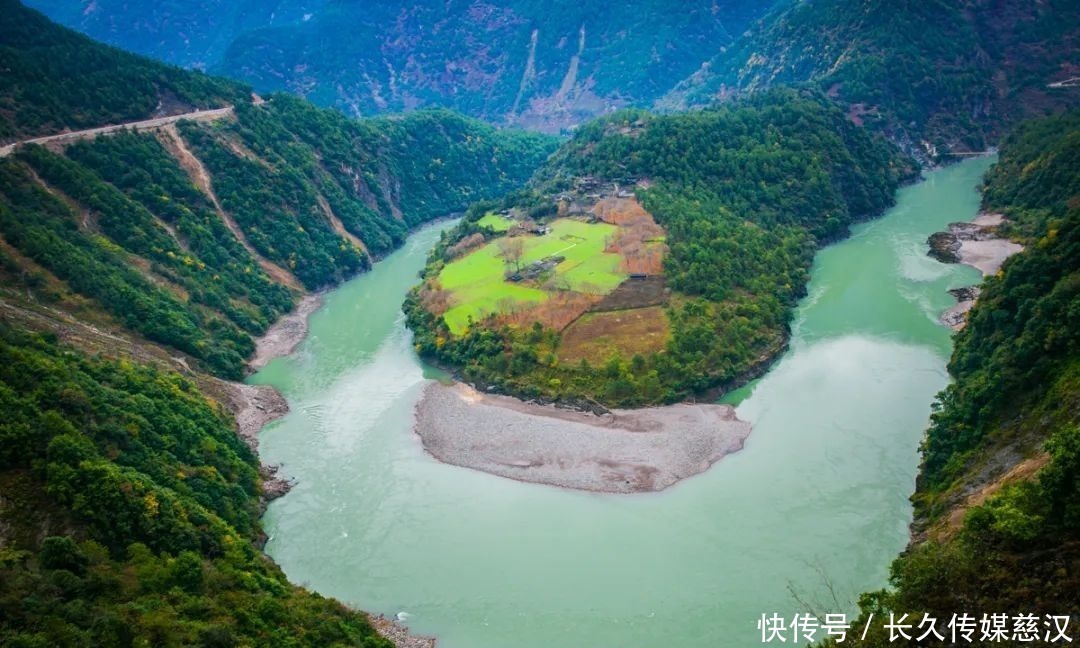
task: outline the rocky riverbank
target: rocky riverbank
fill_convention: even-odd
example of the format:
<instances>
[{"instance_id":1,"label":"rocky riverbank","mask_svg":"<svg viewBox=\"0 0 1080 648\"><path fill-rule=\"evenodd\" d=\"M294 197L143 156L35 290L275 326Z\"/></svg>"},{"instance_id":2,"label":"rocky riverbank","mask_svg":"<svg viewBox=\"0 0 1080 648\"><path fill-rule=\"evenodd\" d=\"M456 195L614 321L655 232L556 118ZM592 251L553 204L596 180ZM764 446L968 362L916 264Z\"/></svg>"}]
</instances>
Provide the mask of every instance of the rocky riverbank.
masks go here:
<instances>
[{"instance_id":1,"label":"rocky riverbank","mask_svg":"<svg viewBox=\"0 0 1080 648\"><path fill-rule=\"evenodd\" d=\"M250 448L258 454L258 434L265 425L288 413L289 407L283 396L273 387L213 379L212 391L233 414L236 421L238 434ZM252 373L263 367L273 359L291 353L307 335L309 317L322 303L321 294L310 294L303 297L294 310L283 317L268 329L265 334L255 340L256 350L248 365ZM263 478L263 505L286 494L294 485L293 481L279 474L279 466L262 463L260 471Z\"/></svg>"},{"instance_id":2,"label":"rocky riverbank","mask_svg":"<svg viewBox=\"0 0 1080 648\"><path fill-rule=\"evenodd\" d=\"M1005 221L1003 214L981 213L969 222L949 224L947 231L935 233L928 238L929 255L944 263L960 263L977 269L985 276L996 274L1006 259L1022 250L1022 246L1000 235L997 230ZM956 298L958 303L941 314L940 321L954 330L963 328L966 318L979 294L979 286L969 286L948 291Z\"/></svg>"},{"instance_id":3,"label":"rocky riverbank","mask_svg":"<svg viewBox=\"0 0 1080 648\"><path fill-rule=\"evenodd\" d=\"M972 308L980 292L979 286L968 286L963 288L952 289L948 291L957 301L957 304L943 312L939 319L944 324L954 330L958 330L964 327L966 320L967 314Z\"/></svg>"},{"instance_id":4,"label":"rocky riverbank","mask_svg":"<svg viewBox=\"0 0 1080 648\"><path fill-rule=\"evenodd\" d=\"M212 393L233 413L239 435L258 455L258 434L265 425L289 413L288 401L275 388L265 385L254 385L213 379ZM308 317L322 305L321 294L306 295L294 311L275 323L264 336L256 340L256 352L249 364L252 371L259 369L275 358L292 353L308 334ZM404 624L382 615L367 614L368 618L374 628L397 648L436 648L436 638L412 635ZM296 482L280 473L280 466L261 463L260 473L263 479L263 506L289 492Z\"/></svg>"},{"instance_id":5,"label":"rocky riverbank","mask_svg":"<svg viewBox=\"0 0 1080 648\"><path fill-rule=\"evenodd\" d=\"M288 413L289 407L283 396L273 387L232 382L218 380L215 390L217 396L233 414L236 421L238 434L249 447L258 454L258 434L262 427ZM261 463L261 472L263 479L263 500L264 504L286 494L293 485L292 481L283 477L278 474L279 466Z\"/></svg>"},{"instance_id":6,"label":"rocky riverbank","mask_svg":"<svg viewBox=\"0 0 1080 648\"><path fill-rule=\"evenodd\" d=\"M289 407L283 396L274 387L217 380L215 391L234 415L239 436L258 454L258 434L265 425L288 413ZM321 294L310 294L303 297L295 309L271 326L264 335L255 340L256 350L248 365L253 373L277 357L290 354L307 335L309 317L322 303ZM263 481L263 505L286 494L293 486L293 481L278 474L279 466L262 463L261 470Z\"/></svg>"},{"instance_id":7,"label":"rocky riverbank","mask_svg":"<svg viewBox=\"0 0 1080 648\"><path fill-rule=\"evenodd\" d=\"M464 384L447 385L430 383L416 407L414 428L427 451L440 461L518 480L597 492L630 493L662 490L685 478L699 474L726 455L740 450L751 429L750 423L736 419L734 409L727 405L685 404L635 410L617 410L601 415L524 402L507 396L483 394Z\"/></svg>"},{"instance_id":8,"label":"rocky riverbank","mask_svg":"<svg viewBox=\"0 0 1080 648\"><path fill-rule=\"evenodd\" d=\"M933 234L928 239L929 255L945 263L961 263L979 269L984 276L995 274L1001 266L1005 259L1022 250L1022 246L999 235L998 229L1005 221L1003 214L981 213L969 222L950 223L946 231Z\"/></svg>"},{"instance_id":9,"label":"rocky riverbank","mask_svg":"<svg viewBox=\"0 0 1080 648\"><path fill-rule=\"evenodd\" d=\"M436 638L426 636L412 635L406 626L402 623L389 618L383 615L369 615L368 618L373 627L383 636L390 640L396 648L436 648Z\"/></svg>"},{"instance_id":10,"label":"rocky riverbank","mask_svg":"<svg viewBox=\"0 0 1080 648\"><path fill-rule=\"evenodd\" d=\"M307 335L309 316L322 305L322 294L310 294L303 297L294 310L281 318L268 329L264 335L255 340L256 350L248 364L249 369L254 372L262 368L274 358L292 353Z\"/></svg>"}]
</instances>

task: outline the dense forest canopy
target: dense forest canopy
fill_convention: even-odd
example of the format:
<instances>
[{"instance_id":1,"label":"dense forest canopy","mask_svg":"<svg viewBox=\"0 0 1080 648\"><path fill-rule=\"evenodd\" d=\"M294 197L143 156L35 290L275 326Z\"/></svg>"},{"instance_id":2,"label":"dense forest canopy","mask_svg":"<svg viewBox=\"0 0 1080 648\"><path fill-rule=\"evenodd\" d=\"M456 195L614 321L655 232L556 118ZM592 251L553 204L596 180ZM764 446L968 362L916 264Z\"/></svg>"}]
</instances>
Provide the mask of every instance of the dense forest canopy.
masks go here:
<instances>
[{"instance_id":1,"label":"dense forest canopy","mask_svg":"<svg viewBox=\"0 0 1080 648\"><path fill-rule=\"evenodd\" d=\"M11 647L180 645L225 646L241 645L389 647L361 614L288 583L283 573L257 550L260 480L256 455L240 440L228 415L201 395L193 383L175 374L128 361L89 358L49 336L15 331L6 324L0 325L0 406L6 414L0 426L0 520L5 532L0 549L0 644Z\"/></svg>"},{"instance_id":2,"label":"dense forest canopy","mask_svg":"<svg viewBox=\"0 0 1080 648\"><path fill-rule=\"evenodd\" d=\"M21 160L6 160L0 166L0 229L6 242L65 283L73 291L100 304L103 309L113 314L124 326L204 361L209 368L231 378L242 375L243 358L255 349L250 337L194 299L184 299L181 293L157 282L133 265L124 249L166 260L157 273L191 285L205 281L210 273L184 255L177 255L178 246L145 210L129 209L137 218L126 219L124 210L133 206L118 190L104 186L75 163L36 147L23 153L24 159L37 161L42 169L74 188L84 189L95 201L112 201L114 205L103 205L102 229L116 237L113 241L81 232L68 205L32 180L30 168ZM171 274L177 266L192 270L187 277ZM291 296L281 306L291 309ZM208 292L205 296L207 300L215 296Z\"/></svg>"},{"instance_id":3,"label":"dense forest canopy","mask_svg":"<svg viewBox=\"0 0 1080 648\"><path fill-rule=\"evenodd\" d=\"M69 129L73 130L185 112L198 108L219 107L248 98L250 90L242 84L176 68L97 43L86 37L56 25L37 12L26 8L17 0L1 0L0 5L0 67L4 72L0 77L0 143Z\"/></svg>"},{"instance_id":4,"label":"dense forest canopy","mask_svg":"<svg viewBox=\"0 0 1080 648\"><path fill-rule=\"evenodd\" d=\"M456 336L414 296L407 306L420 351L462 371L464 377L519 393L556 398L586 398L610 404L634 405L675 400L698 391L735 382L776 355L783 345L792 306L805 289L810 263L817 245L844 235L849 224L877 213L891 203L897 183L912 176L913 168L893 147L851 124L820 95L796 91L777 91L731 106L667 117L629 111L588 124L557 152L524 194L510 197L502 205L541 215L553 213L552 197L582 177L645 180L649 188L637 190L642 205L666 231L669 250L662 273L674 294L665 307L672 337L664 348L646 356L612 354L592 364L559 362L560 331L533 332L493 322L477 322L464 336ZM428 275L430 281L455 243L477 232L476 222L485 211L477 208L435 253Z\"/></svg>"}]
</instances>

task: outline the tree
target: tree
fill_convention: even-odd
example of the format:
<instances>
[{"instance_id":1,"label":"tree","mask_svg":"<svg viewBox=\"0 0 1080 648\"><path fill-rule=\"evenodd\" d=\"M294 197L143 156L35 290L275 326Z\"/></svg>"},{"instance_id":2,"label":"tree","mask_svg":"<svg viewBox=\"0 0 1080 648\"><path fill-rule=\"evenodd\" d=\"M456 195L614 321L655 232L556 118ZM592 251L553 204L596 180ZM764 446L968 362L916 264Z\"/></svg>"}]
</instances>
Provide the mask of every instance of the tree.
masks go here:
<instances>
[{"instance_id":1,"label":"tree","mask_svg":"<svg viewBox=\"0 0 1080 648\"><path fill-rule=\"evenodd\" d=\"M524 243L521 238L513 237L504 237L498 240L499 255L503 259L507 266L511 266L518 273L521 269L521 264L524 253Z\"/></svg>"}]
</instances>

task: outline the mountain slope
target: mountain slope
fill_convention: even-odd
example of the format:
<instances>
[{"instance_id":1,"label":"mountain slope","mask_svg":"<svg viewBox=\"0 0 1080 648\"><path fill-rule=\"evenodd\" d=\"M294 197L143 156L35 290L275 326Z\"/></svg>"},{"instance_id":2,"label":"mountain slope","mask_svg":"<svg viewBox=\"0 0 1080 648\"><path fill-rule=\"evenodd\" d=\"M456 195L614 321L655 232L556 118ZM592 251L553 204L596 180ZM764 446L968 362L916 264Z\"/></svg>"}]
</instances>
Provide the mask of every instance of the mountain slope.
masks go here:
<instances>
[{"instance_id":1,"label":"mountain slope","mask_svg":"<svg viewBox=\"0 0 1080 648\"><path fill-rule=\"evenodd\" d=\"M932 157L948 149L971 151L984 149L1016 121L1079 101L1077 88L1052 88L1047 85L1080 75L1077 44L1080 37L1080 12L1075 3L1059 0L1043 2L968 0L958 3L941 1L865 2L861 0L810 0L780 5L732 47L717 56L704 68L682 82L662 103L668 106L702 105L737 92L752 91L780 84L808 83L829 93L846 106L852 119L884 130L911 149Z\"/></svg>"},{"instance_id":2,"label":"mountain slope","mask_svg":"<svg viewBox=\"0 0 1080 648\"><path fill-rule=\"evenodd\" d=\"M744 0L617 3L519 0L494 5L480 0L364 3L290 0L272 3L202 1L186 5L182 11L166 3L98 0L84 9L66 2L38 0L33 4L65 23L117 45L180 64L206 63L208 69L247 81L260 91L286 90L355 115L428 106L448 107L496 123L513 123L555 131L621 105L647 105L667 91L672 81L689 75L720 48L729 44L771 3Z\"/></svg>"},{"instance_id":3,"label":"mountain slope","mask_svg":"<svg viewBox=\"0 0 1080 648\"><path fill-rule=\"evenodd\" d=\"M111 322L181 352L222 376L237 378L254 347L252 339L293 306L294 290L313 290L338 282L401 244L410 228L521 184L554 146L552 139L516 131L501 131L447 112L416 112L404 117L359 122L284 94L254 103L246 91L235 93L233 111L214 120L183 121L137 133L121 131L93 139L23 146L0 162L0 231L11 266L47 273L63 287L38 296L59 306L94 304ZM109 60L117 67L116 78L125 82L147 71L171 87L241 88L232 83L153 63L107 48L54 25L44 25L38 13L15 5L2 19L10 32L37 32L36 40L7 43L13 78L36 78L36 94L99 108L121 87L85 85L68 95L69 80L81 78L83 61ZM7 100L18 101L15 124L22 129L38 104L14 83ZM119 115L109 111L81 111L81 125L96 126ZM55 70L56 88L39 71ZM150 97L135 85L135 97Z\"/></svg>"},{"instance_id":4,"label":"mountain slope","mask_svg":"<svg viewBox=\"0 0 1080 648\"><path fill-rule=\"evenodd\" d=\"M229 416L200 393L191 381L148 364L86 358L77 348L57 343L54 336L17 331L0 321L0 403L5 413L0 433L0 644L7 646L269 645L284 646L357 646L389 648L390 643L377 635L363 615L288 583L282 571L257 551L260 480L256 455L236 436Z\"/></svg>"},{"instance_id":5,"label":"mountain slope","mask_svg":"<svg viewBox=\"0 0 1080 648\"><path fill-rule=\"evenodd\" d=\"M255 453L237 434L236 410L252 410L265 421L264 400L225 380L242 378L256 336L293 307L300 293L340 282L398 246L412 227L522 184L556 145L548 136L501 130L445 111L421 111L402 118L357 121L286 95L255 99L242 85L162 65L94 43L14 3L3 3L3 43L2 122L18 144L0 153L0 473L0 644L15 646L255 645L388 647L363 614L290 584L281 571L258 550L265 477ZM167 97L181 98L170 105L233 105L211 117L33 144L23 142L34 135L145 118Z\"/></svg>"},{"instance_id":6,"label":"mountain slope","mask_svg":"<svg viewBox=\"0 0 1080 648\"><path fill-rule=\"evenodd\" d=\"M475 198L494 196L521 181L546 153L545 142L527 134L498 133L489 127L448 114L417 113L401 120L361 124L282 95L262 105L238 104L235 119L212 123L182 122L178 129L153 133L125 133L70 145L62 153L31 145L0 163L0 234L9 245L67 284L71 291L94 301L129 328L205 362L213 371L235 378L254 347L250 339L291 308L293 298L283 283L312 290L341 280L370 264L370 255L381 255L401 244L410 227L465 206Z\"/></svg>"},{"instance_id":7,"label":"mountain slope","mask_svg":"<svg viewBox=\"0 0 1080 648\"><path fill-rule=\"evenodd\" d=\"M219 107L246 97L250 92L242 84L181 70L104 46L52 23L43 16L22 6L17 0L0 0L0 67L4 72L0 77L0 144L31 136L186 112L196 108Z\"/></svg>"}]
</instances>

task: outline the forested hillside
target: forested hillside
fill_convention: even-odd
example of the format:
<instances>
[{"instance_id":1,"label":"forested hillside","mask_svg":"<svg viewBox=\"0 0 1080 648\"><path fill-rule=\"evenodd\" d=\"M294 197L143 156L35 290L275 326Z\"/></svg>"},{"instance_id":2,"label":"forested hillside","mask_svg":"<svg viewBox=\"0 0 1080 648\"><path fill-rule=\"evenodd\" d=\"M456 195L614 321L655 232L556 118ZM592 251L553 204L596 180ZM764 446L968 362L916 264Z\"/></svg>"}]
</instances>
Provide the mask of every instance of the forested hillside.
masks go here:
<instances>
[{"instance_id":1,"label":"forested hillside","mask_svg":"<svg viewBox=\"0 0 1080 648\"><path fill-rule=\"evenodd\" d=\"M196 108L220 107L247 97L251 93L244 85L175 68L96 43L86 37L56 25L37 12L27 9L17 0L0 0L0 114L0 144L31 136L43 135L68 129L76 130L102 125L186 112Z\"/></svg>"},{"instance_id":2,"label":"forested hillside","mask_svg":"<svg viewBox=\"0 0 1080 648\"><path fill-rule=\"evenodd\" d=\"M287 286L312 290L337 282L370 264L370 255L382 255L400 244L411 226L464 207L474 199L494 196L521 182L544 157L550 144L537 136L502 132L446 113L416 113L405 119L360 123L282 95L262 105L237 104L236 120L209 124L189 122L157 134L130 133L77 143L60 152L30 145L0 163L0 233L13 249L66 283L73 292L90 299L131 330L197 358L222 376L237 377L253 347L251 340L293 304Z\"/></svg>"},{"instance_id":3,"label":"forested hillside","mask_svg":"<svg viewBox=\"0 0 1080 648\"><path fill-rule=\"evenodd\" d=\"M389 647L360 614L289 583L282 572L257 550L260 483L257 457L237 436L230 416L199 393L194 384L176 374L125 360L91 359L45 335L18 331L0 322L0 407L5 412L0 428L0 644L13 647L78 646L235 646L240 645Z\"/></svg>"},{"instance_id":4,"label":"forested hillside","mask_svg":"<svg viewBox=\"0 0 1080 648\"><path fill-rule=\"evenodd\" d=\"M358 121L283 94L255 103L245 91L237 93L234 115L212 122L182 122L149 132L125 132L59 146L24 146L0 161L0 251L16 283L29 283L34 298L55 306L91 304L110 321L192 357L217 375L237 379L254 347L252 339L293 306L296 290L314 290L337 282L370 265L370 260L399 246L411 227L465 207L474 200L497 196L524 182L555 145L545 136L496 129L447 112L415 112L405 117ZM37 13L14 5L2 20L10 32L38 34L38 41L5 43L15 78L35 78L41 99L18 93L17 125L40 104L68 115L69 105L52 103L51 96L95 108L106 105L120 85L84 86L77 93L62 83L80 76L82 62L109 58L119 80L147 69L177 85L205 83L230 90L238 85L159 65L102 46L44 21ZM123 115L90 111L69 125L94 125ZM36 290L47 274L60 283L49 290ZM53 89L42 69L53 69L61 84Z\"/></svg>"},{"instance_id":5,"label":"forested hillside","mask_svg":"<svg viewBox=\"0 0 1080 648\"><path fill-rule=\"evenodd\" d=\"M355 115L440 105L497 123L513 123L557 131L621 105L647 105L736 38L772 4L747 0L611 3L593 0L545 2L518 0L493 4L476 0L449 3L440 1L361 3L319 0L290 0L270 4L246 1L185 3L182 10L168 3L97 1L87 6L54 0L36 0L30 3L62 22L115 45L182 65L196 65L252 84L259 91L286 90Z\"/></svg>"},{"instance_id":6,"label":"forested hillside","mask_svg":"<svg viewBox=\"0 0 1080 648\"><path fill-rule=\"evenodd\" d=\"M57 26L15 3L5 2L0 14L3 134L14 139L147 117L158 112L232 103L236 109L210 121L187 121L69 141L19 145L0 157L0 460L0 646L390 646L373 631L364 615L292 585L257 548L262 480L256 455L238 436L231 411L205 396L220 380L242 378L256 336L293 307L300 294L340 282L402 243L410 228L522 185L556 145L548 136L501 130L444 111L420 111L401 118L357 121L284 94L256 100L242 85L161 65L105 47Z\"/></svg>"},{"instance_id":7,"label":"forested hillside","mask_svg":"<svg viewBox=\"0 0 1080 648\"><path fill-rule=\"evenodd\" d=\"M854 126L824 98L811 92L777 91L732 106L668 117L630 111L588 124L554 155L526 193L509 198L496 208L514 208L549 221L561 213L559 194L573 193L574 185L614 183L633 188L642 206L666 232L666 253L660 274L667 289L646 313L634 312L635 300L615 309L602 302L581 316L588 320L596 308L661 319L652 326L658 344L648 348L634 345L632 330L610 350L575 357L564 342L575 321L556 321L543 310L516 312L512 323L498 316L476 323L457 336L440 316L455 295L439 300L439 273L467 237L484 234L481 207L435 252L425 283L406 306L420 351L462 371L466 379L495 385L511 392L553 398L586 398L625 406L672 401L711 388L732 386L761 370L783 347L792 305L804 293L813 252L822 243L844 235L852 222L875 215L891 203L898 184L913 174L913 166L887 143ZM632 289L636 280L631 276L621 289ZM603 333L614 336L614 322Z\"/></svg>"},{"instance_id":8,"label":"forested hillside","mask_svg":"<svg viewBox=\"0 0 1080 648\"><path fill-rule=\"evenodd\" d=\"M753 91L781 84L806 83L825 91L843 104L852 120L883 130L913 151L931 157L948 150L979 151L994 143L1014 122L1080 101L1080 88L1049 86L1077 76L1075 54L1080 36L1080 8L1069 0L988 2L983 0L875 2L856 0L816 0L781 4L742 38L694 75L682 82L662 104L672 106L707 103L742 91Z\"/></svg>"},{"instance_id":9,"label":"forested hillside","mask_svg":"<svg viewBox=\"0 0 1080 648\"><path fill-rule=\"evenodd\" d=\"M1067 615L1080 609L1080 582L1076 570L1080 530L1080 229L1080 112L1025 124L1003 142L1000 161L988 175L984 207L1008 215L1013 232L1028 248L1007 262L999 275L988 278L964 329L958 334L949 370L955 380L940 396L922 449L923 463L915 496L917 542L892 565L891 589L862 597L863 614L914 613L948 620L953 613ZM860 645L892 646L880 627Z\"/></svg>"}]
</instances>

